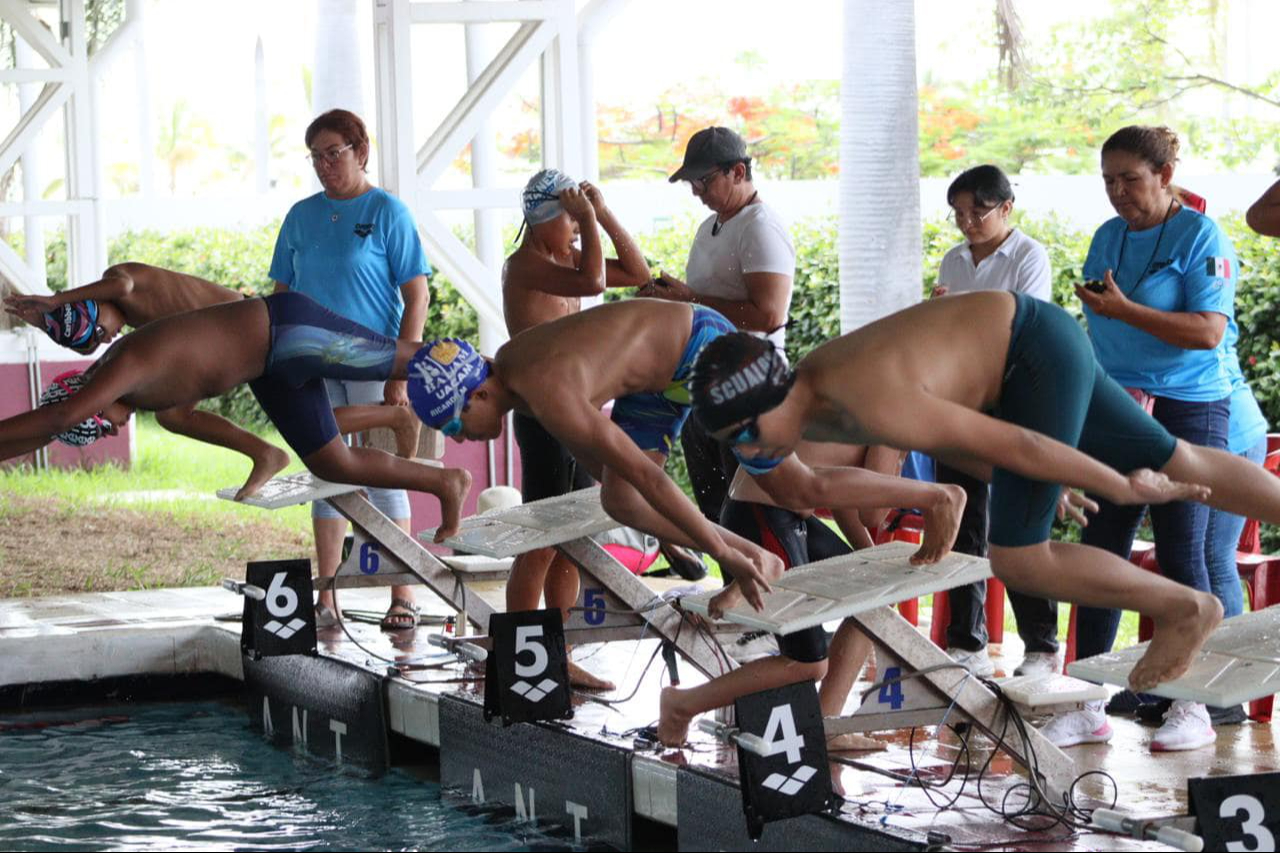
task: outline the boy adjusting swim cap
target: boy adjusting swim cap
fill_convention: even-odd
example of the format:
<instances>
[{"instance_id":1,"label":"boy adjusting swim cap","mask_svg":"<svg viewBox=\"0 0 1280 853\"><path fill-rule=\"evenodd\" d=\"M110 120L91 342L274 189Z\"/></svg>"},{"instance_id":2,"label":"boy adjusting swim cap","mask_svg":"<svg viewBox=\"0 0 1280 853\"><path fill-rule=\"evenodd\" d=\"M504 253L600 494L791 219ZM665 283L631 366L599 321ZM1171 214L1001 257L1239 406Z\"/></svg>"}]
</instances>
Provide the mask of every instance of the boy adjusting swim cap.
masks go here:
<instances>
[{"instance_id":1,"label":"boy adjusting swim cap","mask_svg":"<svg viewBox=\"0 0 1280 853\"><path fill-rule=\"evenodd\" d=\"M782 403L795 381L795 375L777 348L770 341L742 332L736 332L718 337L706 345L696 359L690 383L693 412L709 433L714 433L769 411Z\"/></svg>"},{"instance_id":2,"label":"boy adjusting swim cap","mask_svg":"<svg viewBox=\"0 0 1280 853\"><path fill-rule=\"evenodd\" d=\"M447 422L460 413L471 393L484 382L490 373L489 363L467 341L457 338L445 338L427 343L416 352L408 365L408 393L412 407L422 421L434 429L439 429Z\"/></svg>"},{"instance_id":3,"label":"boy adjusting swim cap","mask_svg":"<svg viewBox=\"0 0 1280 853\"><path fill-rule=\"evenodd\" d=\"M44 330L55 343L74 349L85 347L93 341L97 324L99 309L96 300L84 300L57 306L53 311L44 313Z\"/></svg>"},{"instance_id":4,"label":"boy adjusting swim cap","mask_svg":"<svg viewBox=\"0 0 1280 853\"><path fill-rule=\"evenodd\" d=\"M560 215L564 211L559 196L565 189L577 187L577 183L557 169L545 169L535 174L528 182L522 194L522 206L525 222L531 226L550 221Z\"/></svg>"},{"instance_id":5,"label":"boy adjusting swim cap","mask_svg":"<svg viewBox=\"0 0 1280 853\"><path fill-rule=\"evenodd\" d=\"M84 373L76 368L56 376L42 394L37 405L42 407L67 401L79 391L87 381ZM93 443L107 433L112 425L99 414L98 413L54 437L57 441L70 446L83 447Z\"/></svg>"}]
</instances>

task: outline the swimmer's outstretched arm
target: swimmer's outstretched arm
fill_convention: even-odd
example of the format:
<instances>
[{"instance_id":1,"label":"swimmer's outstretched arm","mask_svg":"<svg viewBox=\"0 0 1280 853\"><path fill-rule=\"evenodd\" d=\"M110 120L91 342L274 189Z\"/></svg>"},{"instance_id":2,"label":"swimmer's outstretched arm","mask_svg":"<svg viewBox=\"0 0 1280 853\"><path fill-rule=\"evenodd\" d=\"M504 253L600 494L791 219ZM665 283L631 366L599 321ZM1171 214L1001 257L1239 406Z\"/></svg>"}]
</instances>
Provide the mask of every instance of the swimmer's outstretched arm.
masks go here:
<instances>
[{"instance_id":1,"label":"swimmer's outstretched arm","mask_svg":"<svg viewBox=\"0 0 1280 853\"><path fill-rule=\"evenodd\" d=\"M134 284L133 279L112 267L101 280L85 285L58 292L51 295L35 295L23 294L6 297L4 303L8 313L19 316L31 323L30 312L44 313L62 305L83 300L116 301L129 295L133 290Z\"/></svg>"},{"instance_id":2,"label":"swimmer's outstretched arm","mask_svg":"<svg viewBox=\"0 0 1280 853\"><path fill-rule=\"evenodd\" d=\"M5 459L28 452L49 442L56 435L108 408L126 393L132 383L127 366L128 357L118 357L94 372L80 391L68 400L38 408L0 421L0 459Z\"/></svg>"}]
</instances>

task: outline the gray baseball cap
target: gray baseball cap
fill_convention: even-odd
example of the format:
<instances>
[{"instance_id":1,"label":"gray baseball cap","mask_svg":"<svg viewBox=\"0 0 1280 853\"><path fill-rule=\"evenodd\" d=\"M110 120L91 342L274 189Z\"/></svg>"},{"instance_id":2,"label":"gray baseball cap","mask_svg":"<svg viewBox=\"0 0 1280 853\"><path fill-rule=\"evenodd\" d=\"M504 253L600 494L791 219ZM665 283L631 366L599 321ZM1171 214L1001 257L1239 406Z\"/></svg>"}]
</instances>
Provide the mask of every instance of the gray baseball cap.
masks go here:
<instances>
[{"instance_id":1,"label":"gray baseball cap","mask_svg":"<svg viewBox=\"0 0 1280 853\"><path fill-rule=\"evenodd\" d=\"M691 137L686 147L683 164L668 180L673 183L682 180L693 180L702 177L718 166L750 160L744 140L735 132L725 127L713 126L699 131Z\"/></svg>"}]
</instances>

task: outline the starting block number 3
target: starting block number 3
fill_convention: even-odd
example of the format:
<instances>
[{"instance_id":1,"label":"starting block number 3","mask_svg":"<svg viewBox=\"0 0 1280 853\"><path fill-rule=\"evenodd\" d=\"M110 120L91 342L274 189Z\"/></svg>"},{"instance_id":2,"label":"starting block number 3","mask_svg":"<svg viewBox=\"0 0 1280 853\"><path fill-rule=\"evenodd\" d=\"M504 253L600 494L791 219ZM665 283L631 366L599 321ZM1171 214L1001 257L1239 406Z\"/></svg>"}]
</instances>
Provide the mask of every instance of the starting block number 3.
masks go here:
<instances>
[{"instance_id":1,"label":"starting block number 3","mask_svg":"<svg viewBox=\"0 0 1280 853\"><path fill-rule=\"evenodd\" d=\"M1275 836L1263 825L1266 815L1262 804L1257 797L1245 794L1236 794L1226 798L1220 803L1219 818L1227 820L1243 816L1241 831L1244 837L1252 839L1249 843L1242 841L1229 841L1226 845L1227 851L1276 851Z\"/></svg>"}]
</instances>

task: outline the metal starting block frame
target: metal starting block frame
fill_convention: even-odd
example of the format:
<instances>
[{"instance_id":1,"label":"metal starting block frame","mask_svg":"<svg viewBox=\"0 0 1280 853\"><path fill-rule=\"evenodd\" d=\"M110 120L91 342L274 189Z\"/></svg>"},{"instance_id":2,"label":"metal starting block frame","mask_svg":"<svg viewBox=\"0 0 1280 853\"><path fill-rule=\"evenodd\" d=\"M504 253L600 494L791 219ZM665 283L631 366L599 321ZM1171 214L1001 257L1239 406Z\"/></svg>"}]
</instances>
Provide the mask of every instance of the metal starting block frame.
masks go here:
<instances>
[{"instance_id":1,"label":"metal starting block frame","mask_svg":"<svg viewBox=\"0 0 1280 853\"><path fill-rule=\"evenodd\" d=\"M782 634L849 617L874 641L879 679L892 682L869 694L854 714L825 720L827 735L968 722L995 741L1006 722L1006 709L994 693L900 615L891 604L993 577L988 559L953 553L933 565L912 565L908 560L919 546L904 542L892 542L793 569L771 584L773 592L765 594L765 611L758 613L745 604L724 613L725 620ZM1054 795L1068 790L1078 774L1073 760L1029 725L1026 731L1045 785ZM1041 701L1038 713L1079 702L1081 682L1062 683L1051 691L1067 690L1067 701ZM1006 737L1001 747L1029 772L1033 772L1030 756L1023 755L1020 739ZM683 605L687 610L706 614L710 594L684 598ZM1043 695L1024 692L1024 700Z\"/></svg>"},{"instance_id":2,"label":"metal starting block frame","mask_svg":"<svg viewBox=\"0 0 1280 853\"><path fill-rule=\"evenodd\" d=\"M578 491L464 519L458 533L441 543L464 552L502 559L545 547L553 547L578 567L581 576L579 609L572 611L564 629L567 643L591 643L658 638L673 646L690 664L711 679L737 666L700 632L685 623L687 617L623 566L592 537L620 526L606 514L600 502L599 485ZM432 541L434 529L419 533L421 540ZM726 633L739 634L739 628L731 625Z\"/></svg>"},{"instance_id":3,"label":"metal starting block frame","mask_svg":"<svg viewBox=\"0 0 1280 853\"><path fill-rule=\"evenodd\" d=\"M463 573L453 570L440 558L428 551L372 504L358 486L329 483L305 472L272 479L255 495L241 502L270 510L323 499L327 501L353 525L354 546L333 578L315 578L315 589L422 584L461 614L460 627L469 619L485 632L493 608L479 596L467 594ZM218 497L232 500L236 491L232 488L219 490Z\"/></svg>"},{"instance_id":4,"label":"metal starting block frame","mask_svg":"<svg viewBox=\"0 0 1280 853\"><path fill-rule=\"evenodd\" d=\"M272 479L258 494L242 502L271 510L324 498L353 525L354 545L332 579L316 578L315 589L423 584L460 614L460 634L469 620L485 635L494 608L475 593L467 594L467 582L502 579L506 576L501 561L538 548L555 547L579 568L582 577L580 599L564 628L567 643L591 643L656 637L672 645L687 661L709 678L737 666L702 634L686 624L686 616L639 580L591 537L619 526L601 507L598 486L496 512L465 518L457 535L444 540L443 545L480 557L441 557L431 553L370 503L357 486L333 484L304 473ZM435 528L418 534L421 541L432 542ZM218 497L232 500L236 489L222 489ZM738 626L724 626L722 633L739 634Z\"/></svg>"}]
</instances>

